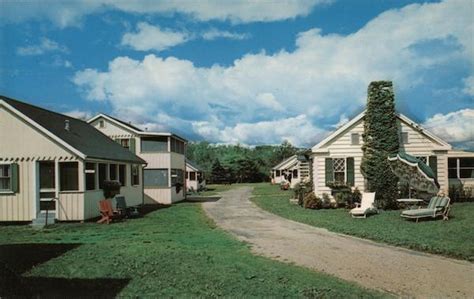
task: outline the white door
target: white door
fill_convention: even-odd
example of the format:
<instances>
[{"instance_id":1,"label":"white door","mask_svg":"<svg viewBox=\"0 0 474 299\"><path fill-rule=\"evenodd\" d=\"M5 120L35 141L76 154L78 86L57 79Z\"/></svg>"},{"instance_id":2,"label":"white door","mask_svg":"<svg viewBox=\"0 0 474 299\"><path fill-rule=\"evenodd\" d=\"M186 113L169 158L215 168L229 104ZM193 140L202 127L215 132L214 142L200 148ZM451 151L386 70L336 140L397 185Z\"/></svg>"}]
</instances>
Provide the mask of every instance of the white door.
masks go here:
<instances>
[{"instance_id":1,"label":"white door","mask_svg":"<svg viewBox=\"0 0 474 299\"><path fill-rule=\"evenodd\" d=\"M55 201L56 193L55 163L54 161L38 161L39 171L38 170L39 178L38 190L39 198L39 212L44 213L47 211L56 212L56 199Z\"/></svg>"}]
</instances>

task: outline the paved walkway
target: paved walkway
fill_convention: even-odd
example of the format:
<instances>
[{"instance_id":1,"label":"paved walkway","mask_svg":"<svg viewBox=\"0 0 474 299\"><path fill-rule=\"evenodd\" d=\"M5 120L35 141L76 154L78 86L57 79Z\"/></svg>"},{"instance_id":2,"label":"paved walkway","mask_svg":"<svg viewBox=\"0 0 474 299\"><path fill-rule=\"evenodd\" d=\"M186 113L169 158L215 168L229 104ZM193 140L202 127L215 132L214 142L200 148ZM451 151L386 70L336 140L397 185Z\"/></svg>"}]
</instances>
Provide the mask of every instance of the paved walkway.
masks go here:
<instances>
[{"instance_id":1,"label":"paved walkway","mask_svg":"<svg viewBox=\"0 0 474 299\"><path fill-rule=\"evenodd\" d=\"M467 262L381 244L370 241L330 232L326 230L291 221L264 211L249 201L252 189L248 186L221 193L222 197L219 201L203 203L204 210L219 226L235 235L239 239L252 244L253 251L261 255L307 267L322 272L328 273L346 280L356 282L365 287L382 290L404 297L474 298L474 264Z\"/></svg>"}]
</instances>

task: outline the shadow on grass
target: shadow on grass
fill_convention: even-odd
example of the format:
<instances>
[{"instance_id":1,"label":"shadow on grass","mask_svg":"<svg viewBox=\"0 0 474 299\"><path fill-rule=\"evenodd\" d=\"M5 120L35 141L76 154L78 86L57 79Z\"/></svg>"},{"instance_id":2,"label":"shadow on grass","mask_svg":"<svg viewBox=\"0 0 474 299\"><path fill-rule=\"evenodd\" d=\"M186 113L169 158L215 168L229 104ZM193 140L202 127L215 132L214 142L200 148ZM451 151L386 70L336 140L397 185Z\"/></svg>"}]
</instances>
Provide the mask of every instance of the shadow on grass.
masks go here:
<instances>
[{"instance_id":1,"label":"shadow on grass","mask_svg":"<svg viewBox=\"0 0 474 299\"><path fill-rule=\"evenodd\" d=\"M220 196L187 196L186 200L184 202L196 203L209 202L216 202L222 197Z\"/></svg>"},{"instance_id":2,"label":"shadow on grass","mask_svg":"<svg viewBox=\"0 0 474 299\"><path fill-rule=\"evenodd\" d=\"M81 245L79 244L11 244L0 246L0 298L75 298L102 297L109 298L116 297L119 292L128 284L129 279L74 279L42 277L22 277L23 273L40 264L57 257L72 249Z\"/></svg>"}]
</instances>

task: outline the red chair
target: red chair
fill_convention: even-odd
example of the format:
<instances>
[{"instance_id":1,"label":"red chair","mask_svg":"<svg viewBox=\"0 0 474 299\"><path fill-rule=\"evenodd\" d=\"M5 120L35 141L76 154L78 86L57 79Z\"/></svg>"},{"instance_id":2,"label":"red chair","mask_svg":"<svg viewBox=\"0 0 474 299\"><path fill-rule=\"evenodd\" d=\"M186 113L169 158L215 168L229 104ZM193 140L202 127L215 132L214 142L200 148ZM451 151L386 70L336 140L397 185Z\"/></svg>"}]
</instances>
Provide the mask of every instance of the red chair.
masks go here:
<instances>
[{"instance_id":1,"label":"red chair","mask_svg":"<svg viewBox=\"0 0 474 299\"><path fill-rule=\"evenodd\" d=\"M101 216L101 219L96 222L98 223L102 223L106 222L108 224L112 221L121 217L119 213L113 210L112 204L111 204L110 200L106 199L99 201L99 208Z\"/></svg>"}]
</instances>

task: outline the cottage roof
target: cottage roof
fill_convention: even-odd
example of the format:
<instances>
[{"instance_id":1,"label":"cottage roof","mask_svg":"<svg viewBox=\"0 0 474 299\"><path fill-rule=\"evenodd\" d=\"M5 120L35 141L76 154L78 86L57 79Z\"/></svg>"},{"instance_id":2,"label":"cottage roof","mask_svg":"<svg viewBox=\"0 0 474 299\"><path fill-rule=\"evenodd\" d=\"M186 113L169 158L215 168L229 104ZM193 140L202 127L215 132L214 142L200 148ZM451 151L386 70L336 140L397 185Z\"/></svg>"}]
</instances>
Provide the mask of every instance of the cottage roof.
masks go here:
<instances>
[{"instance_id":1,"label":"cottage roof","mask_svg":"<svg viewBox=\"0 0 474 299\"><path fill-rule=\"evenodd\" d=\"M202 168L198 166L195 162L188 159L186 159L186 166L189 167L195 171L202 171Z\"/></svg>"},{"instance_id":2,"label":"cottage roof","mask_svg":"<svg viewBox=\"0 0 474 299\"><path fill-rule=\"evenodd\" d=\"M51 137L84 159L89 158L111 160L144 164L147 163L87 123L81 120L45 109L10 98L4 96L0 96L0 103L5 102L7 108L11 108L25 120L49 135Z\"/></svg>"}]
</instances>

